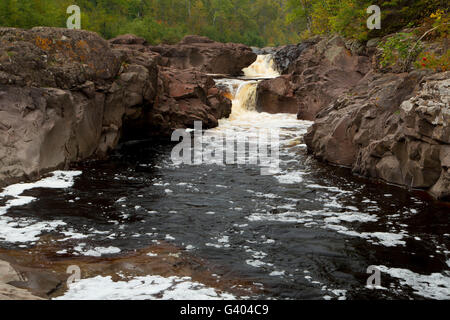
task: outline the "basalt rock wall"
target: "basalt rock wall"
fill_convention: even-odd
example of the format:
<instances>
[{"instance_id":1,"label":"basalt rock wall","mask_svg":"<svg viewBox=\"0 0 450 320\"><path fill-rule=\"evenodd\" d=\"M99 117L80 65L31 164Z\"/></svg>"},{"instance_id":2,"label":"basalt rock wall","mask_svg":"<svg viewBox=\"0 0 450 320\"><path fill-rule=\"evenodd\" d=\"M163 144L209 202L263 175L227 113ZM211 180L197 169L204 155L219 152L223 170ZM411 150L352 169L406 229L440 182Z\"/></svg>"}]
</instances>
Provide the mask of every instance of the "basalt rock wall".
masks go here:
<instances>
[{"instance_id":1,"label":"basalt rock wall","mask_svg":"<svg viewBox=\"0 0 450 320\"><path fill-rule=\"evenodd\" d=\"M67 168L71 163L91 158L104 158L122 140L145 137L163 138L169 142L171 133L175 129L193 127L194 121L202 121L205 128L216 127L219 119L231 113L231 103L215 85L214 80L204 72L216 73L233 72L242 65L251 64L254 56L250 48L240 45L215 43L204 37L202 45L196 37L187 37L180 44L172 46L173 50L180 52L198 46L207 54L224 47L231 58L227 61L223 55L221 64L213 59L203 59L202 65L185 65L181 68L142 39L132 35L126 35L107 41L94 33L85 31L41 27L28 30L9 28L0 28L0 186L23 179L34 179L47 171L59 168ZM163 46L170 51L171 46Z\"/></svg>"}]
</instances>

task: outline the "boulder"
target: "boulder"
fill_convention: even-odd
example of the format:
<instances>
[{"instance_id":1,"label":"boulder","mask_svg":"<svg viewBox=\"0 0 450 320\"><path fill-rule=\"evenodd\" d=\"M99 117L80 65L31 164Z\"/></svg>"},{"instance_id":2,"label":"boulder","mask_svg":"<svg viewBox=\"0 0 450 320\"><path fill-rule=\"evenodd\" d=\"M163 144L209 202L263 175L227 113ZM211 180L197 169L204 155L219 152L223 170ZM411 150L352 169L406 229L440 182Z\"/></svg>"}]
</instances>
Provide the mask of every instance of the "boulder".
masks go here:
<instances>
[{"instance_id":1,"label":"boulder","mask_svg":"<svg viewBox=\"0 0 450 320\"><path fill-rule=\"evenodd\" d=\"M289 76L283 76L273 79L263 80L258 84L257 91L256 108L258 112L277 113L290 113L297 114L299 102L294 94L293 87Z\"/></svg>"},{"instance_id":2,"label":"boulder","mask_svg":"<svg viewBox=\"0 0 450 320\"><path fill-rule=\"evenodd\" d=\"M157 95L154 105L144 111L144 115L133 121L128 122L124 128L124 135L130 138L143 135L146 136L163 138L170 142L170 137L174 130L182 128L194 128L194 121L201 121L205 129L216 127L220 118L228 117L231 113L231 101L223 96L223 92L219 89L215 87L215 83L212 77L192 69L182 70L176 70L164 67L159 67L157 87Z\"/></svg>"}]
</instances>

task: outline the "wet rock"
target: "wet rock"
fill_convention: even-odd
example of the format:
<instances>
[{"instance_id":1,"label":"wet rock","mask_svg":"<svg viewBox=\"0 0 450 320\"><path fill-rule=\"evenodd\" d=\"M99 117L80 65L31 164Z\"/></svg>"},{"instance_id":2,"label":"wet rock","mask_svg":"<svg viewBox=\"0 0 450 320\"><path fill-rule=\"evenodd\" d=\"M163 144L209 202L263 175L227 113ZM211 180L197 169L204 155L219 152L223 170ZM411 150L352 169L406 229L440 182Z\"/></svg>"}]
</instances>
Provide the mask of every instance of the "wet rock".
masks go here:
<instances>
[{"instance_id":1,"label":"wet rock","mask_svg":"<svg viewBox=\"0 0 450 320\"><path fill-rule=\"evenodd\" d=\"M0 259L0 299L2 299L2 274L8 275L7 281L22 288L20 289L9 285L8 290L14 290L14 299L22 299L21 292L26 299L25 294L30 291L36 296L29 295L31 299L40 299L35 296L51 299L62 295L68 290L67 281L69 276L67 272L68 266L79 266L82 279L86 279L99 276L111 277L113 281L127 281L139 276L156 275L164 277L190 277L193 281L201 283L218 291L229 292L237 296L247 296L251 293L258 294L262 290L255 286L252 281L236 278L232 272L227 270L215 270L215 266L211 263L195 256L184 249L162 242L156 245L111 256L94 257L84 256L75 257L69 254L65 255L54 254L61 249L62 242L49 239L48 243L42 242L35 247L25 251L0 249L0 256L5 256L8 260L14 260L13 266L18 272L14 271L2 272L2 263ZM214 275L223 272L220 278ZM10 263L3 263L10 268Z\"/></svg>"},{"instance_id":2,"label":"wet rock","mask_svg":"<svg viewBox=\"0 0 450 320\"><path fill-rule=\"evenodd\" d=\"M259 83L257 90L257 98L256 107L258 112L277 113L291 113L296 114L298 111L298 107L299 103L294 93L293 87L289 76L284 76L273 79L265 80Z\"/></svg>"},{"instance_id":3,"label":"wet rock","mask_svg":"<svg viewBox=\"0 0 450 320\"><path fill-rule=\"evenodd\" d=\"M148 110L146 110L146 115L127 126L128 133L135 136L138 133L132 131L146 132L147 136L153 136L166 137L168 142L173 131L182 128L194 128L194 121L201 121L204 129L216 127L219 119L230 116L231 110L231 101L223 96L222 90L216 88L213 78L200 72L191 69L185 70L175 70L170 68L160 67L159 71L157 89L157 96L154 105Z\"/></svg>"},{"instance_id":4,"label":"wet rock","mask_svg":"<svg viewBox=\"0 0 450 320\"><path fill-rule=\"evenodd\" d=\"M133 132L141 131L139 137L161 135L165 137L174 129L190 127L195 119L203 122L207 128L216 126L220 118L228 116L231 111L231 103L215 85L213 79L197 70L171 70L160 66L168 61L159 54L151 50L144 39L131 35L120 36L107 42L95 33L85 31L51 28L35 28L28 30L0 27L0 186L24 179L35 179L46 172L59 168L68 168L71 163L91 158L104 158L113 150L133 125L140 124ZM187 37L178 46L199 47L212 64L217 50L224 49L224 53L243 64L255 54L248 55L249 47L213 43L208 39ZM229 60L224 64L236 62Z\"/></svg>"},{"instance_id":5,"label":"wet rock","mask_svg":"<svg viewBox=\"0 0 450 320\"><path fill-rule=\"evenodd\" d=\"M0 260L0 300L41 300L41 298L33 295L27 290L15 287L10 283L19 282L24 280L8 262Z\"/></svg>"},{"instance_id":6,"label":"wet rock","mask_svg":"<svg viewBox=\"0 0 450 320\"><path fill-rule=\"evenodd\" d=\"M275 53L271 52L270 54L273 54L274 61L276 66L278 70L281 74L285 74L289 73L291 64L295 62L300 56L302 52L314 44L314 40L308 40L296 45L288 45L278 48Z\"/></svg>"},{"instance_id":7,"label":"wet rock","mask_svg":"<svg viewBox=\"0 0 450 320\"><path fill-rule=\"evenodd\" d=\"M348 166L356 173L404 186L429 190L436 198L448 200L450 196L449 171L450 103L450 72L430 75L426 72L415 71L408 74L370 74L352 91L338 99L318 115L315 123L306 135L305 140L310 151L319 158L331 163Z\"/></svg>"}]
</instances>

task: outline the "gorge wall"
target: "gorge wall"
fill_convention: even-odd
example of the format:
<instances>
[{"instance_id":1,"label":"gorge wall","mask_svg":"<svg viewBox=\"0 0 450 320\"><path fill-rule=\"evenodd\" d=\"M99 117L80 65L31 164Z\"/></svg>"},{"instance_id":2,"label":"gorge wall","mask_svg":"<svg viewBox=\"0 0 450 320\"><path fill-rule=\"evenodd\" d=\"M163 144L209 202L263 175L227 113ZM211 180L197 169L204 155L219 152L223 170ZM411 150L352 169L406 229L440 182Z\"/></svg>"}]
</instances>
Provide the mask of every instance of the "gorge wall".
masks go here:
<instances>
[{"instance_id":1,"label":"gorge wall","mask_svg":"<svg viewBox=\"0 0 450 320\"><path fill-rule=\"evenodd\" d=\"M406 73L393 73L388 70L380 70L377 61L379 51L373 41L364 46L356 41L347 41L337 36L330 38L316 38L299 45L286 46L271 51L279 70L283 75L279 78L266 80L258 87L257 110L273 113L282 111L298 112L298 118L316 121L304 138L309 151L318 159L332 164L349 167L356 174L411 188L428 190L435 198L450 201L450 72L437 73L429 70L417 70Z\"/></svg>"},{"instance_id":2,"label":"gorge wall","mask_svg":"<svg viewBox=\"0 0 450 320\"><path fill-rule=\"evenodd\" d=\"M22 179L33 179L50 170L67 167L70 163L90 158L102 158L118 145L119 140L140 137L167 138L175 129L192 127L194 121L202 121L205 128L217 127L218 119L229 116L232 104L215 85L213 78L205 73L236 73L256 60L256 55L249 48L242 45L217 43L202 37L189 36L176 46L150 47L143 39L130 35L121 36L108 42L92 32L74 30L38 27L28 30L9 28L0 28L0 186Z\"/></svg>"}]
</instances>

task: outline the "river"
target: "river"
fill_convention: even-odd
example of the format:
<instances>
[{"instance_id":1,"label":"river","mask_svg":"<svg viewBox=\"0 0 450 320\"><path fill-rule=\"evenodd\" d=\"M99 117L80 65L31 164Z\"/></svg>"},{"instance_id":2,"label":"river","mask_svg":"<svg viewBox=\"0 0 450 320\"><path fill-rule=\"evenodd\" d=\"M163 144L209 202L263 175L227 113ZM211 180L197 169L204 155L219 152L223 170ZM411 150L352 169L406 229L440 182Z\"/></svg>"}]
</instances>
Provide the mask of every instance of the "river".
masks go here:
<instances>
[{"instance_id":1,"label":"river","mask_svg":"<svg viewBox=\"0 0 450 320\"><path fill-rule=\"evenodd\" d=\"M280 133L279 146L280 166L269 175L262 175L258 164L222 164L175 165L171 158L172 145L162 145L149 140L124 143L107 161L88 162L70 171L58 171L36 183L14 185L4 189L0 196L0 253L37 270L54 271L62 276L68 266L79 266L82 280L68 288L63 282L50 296L61 299L208 299L428 299L450 299L450 218L448 206L431 200L421 192L411 191L353 176L348 169L323 165L308 155L302 137L312 122L296 120L296 115L259 113L255 111L256 89L259 78L276 77L270 57L261 56L242 79L217 79L218 85L227 88L233 100L233 112L229 119L221 120L218 128L207 131L210 136L230 135L255 143L261 130L276 130ZM367 287L367 279L379 270L380 275L377 287Z\"/></svg>"}]
</instances>

